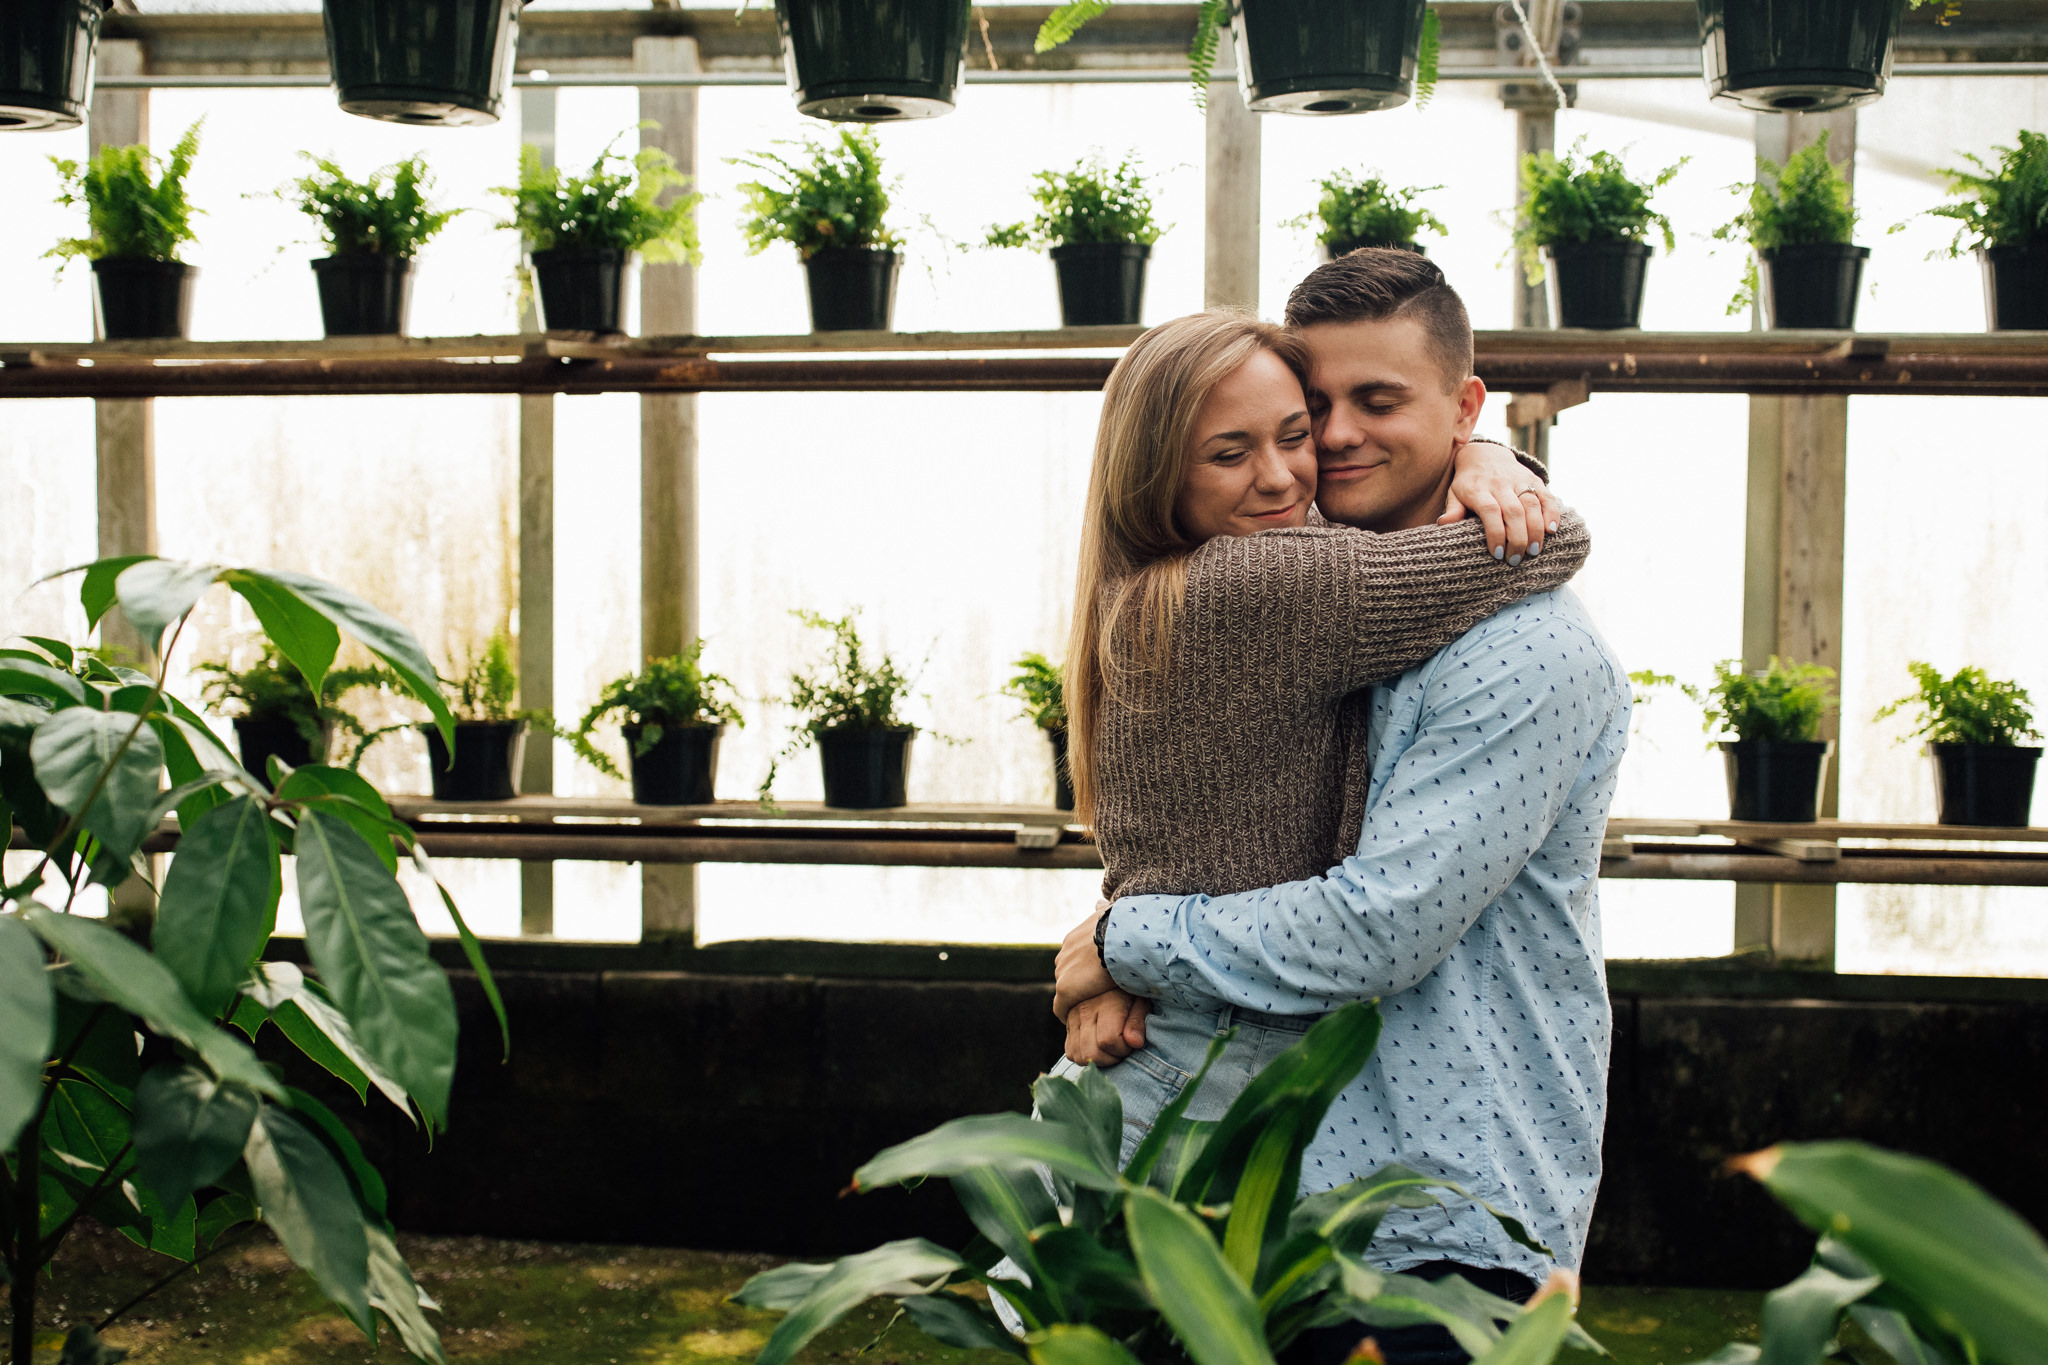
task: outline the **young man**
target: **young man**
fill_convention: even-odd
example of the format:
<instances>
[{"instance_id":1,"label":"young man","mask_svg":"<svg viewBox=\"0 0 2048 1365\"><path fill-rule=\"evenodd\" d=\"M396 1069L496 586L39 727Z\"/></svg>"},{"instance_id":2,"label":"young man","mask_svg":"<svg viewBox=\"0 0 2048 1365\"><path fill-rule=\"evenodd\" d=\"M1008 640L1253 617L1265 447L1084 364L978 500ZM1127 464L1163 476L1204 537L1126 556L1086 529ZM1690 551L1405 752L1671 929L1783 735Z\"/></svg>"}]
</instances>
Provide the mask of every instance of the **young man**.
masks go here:
<instances>
[{"instance_id":1,"label":"young man","mask_svg":"<svg viewBox=\"0 0 2048 1365\"><path fill-rule=\"evenodd\" d=\"M1303 1162L1303 1192L1333 1187L1395 1161L1446 1178L1518 1218L1572 1270L1579 1265L1599 1177L1610 1019L1601 952L1596 880L1602 835L1629 724L1625 673L1575 597L1563 590L1531 598L1483 622L1425 664L1356 700L1350 805L1364 815L1357 854L1318 879L1232 895L1128 897L1077 927L1061 951L1056 1007L1069 1022L1069 1058L1109 1064L1142 1040L1142 1007L1122 1034L1116 1026L1133 999L1216 1011L1220 1028L1305 1022L1348 1001L1379 998L1385 1029L1368 1069L1335 1103ZM1472 372L1472 336L1463 306L1436 267L1415 253L1365 249L1318 268L1291 295L1286 319L1310 343L1320 511L1329 519L1380 533L1429 524L1445 505L1454 446L1469 436L1486 391ZM1525 1299L1550 1268L1473 1203L1448 1196L1446 1207L1394 1212L1369 1253L1380 1268L1429 1275L1460 1273L1492 1292ZM1441 1328L1374 1329L1388 1364L1465 1359ZM1367 1330L1354 1324L1303 1339L1303 1361L1342 1361Z\"/></svg>"}]
</instances>

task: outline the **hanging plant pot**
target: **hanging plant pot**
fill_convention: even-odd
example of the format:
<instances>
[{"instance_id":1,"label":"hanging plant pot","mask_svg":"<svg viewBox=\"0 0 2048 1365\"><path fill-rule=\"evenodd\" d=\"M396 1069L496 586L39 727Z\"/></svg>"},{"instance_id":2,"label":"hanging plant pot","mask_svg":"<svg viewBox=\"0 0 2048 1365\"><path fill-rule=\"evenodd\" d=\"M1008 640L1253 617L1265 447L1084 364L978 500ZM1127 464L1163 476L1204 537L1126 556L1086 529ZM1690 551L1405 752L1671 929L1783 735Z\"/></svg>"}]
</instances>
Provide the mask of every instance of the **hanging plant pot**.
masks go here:
<instances>
[{"instance_id":1,"label":"hanging plant pot","mask_svg":"<svg viewBox=\"0 0 2048 1365\"><path fill-rule=\"evenodd\" d=\"M1055 266L1063 326L1136 325L1140 321L1147 263L1151 252L1151 245L1136 243L1072 243L1051 248L1049 254Z\"/></svg>"},{"instance_id":2,"label":"hanging plant pot","mask_svg":"<svg viewBox=\"0 0 2048 1365\"><path fill-rule=\"evenodd\" d=\"M1907 0L1696 0L1704 71L1711 96L1761 112L1814 112L1868 103L1882 96L1891 69L1893 45Z\"/></svg>"},{"instance_id":3,"label":"hanging plant pot","mask_svg":"<svg viewBox=\"0 0 2048 1365\"><path fill-rule=\"evenodd\" d=\"M902 260L895 250L863 248L820 248L804 261L813 330L817 332L853 330L892 330L896 284Z\"/></svg>"},{"instance_id":4,"label":"hanging plant pot","mask_svg":"<svg viewBox=\"0 0 2048 1365\"><path fill-rule=\"evenodd\" d=\"M268 759L274 755L284 764L293 768L324 762L331 743L331 727L323 723L317 748L303 735L294 722L287 719L257 718L239 718L233 722L243 767L268 786L270 781Z\"/></svg>"},{"instance_id":5,"label":"hanging plant pot","mask_svg":"<svg viewBox=\"0 0 2048 1365\"><path fill-rule=\"evenodd\" d=\"M776 9L788 82L802 114L833 121L882 122L934 117L951 112L964 63L969 21L970 0L777 0Z\"/></svg>"},{"instance_id":6,"label":"hanging plant pot","mask_svg":"<svg viewBox=\"0 0 2048 1365\"><path fill-rule=\"evenodd\" d=\"M560 249L532 252L530 257L539 295L539 309L544 330L622 333L632 275L630 253L616 248L584 251Z\"/></svg>"},{"instance_id":7,"label":"hanging plant pot","mask_svg":"<svg viewBox=\"0 0 2048 1365\"><path fill-rule=\"evenodd\" d=\"M1985 285L1988 330L2048 330L2048 240L2021 246L1995 247L1979 250Z\"/></svg>"},{"instance_id":8,"label":"hanging plant pot","mask_svg":"<svg viewBox=\"0 0 2048 1365\"><path fill-rule=\"evenodd\" d=\"M1055 726L1044 729L1052 748L1056 808L1063 811L1072 811L1075 807L1075 797L1067 761L1068 731L1067 726Z\"/></svg>"},{"instance_id":9,"label":"hanging plant pot","mask_svg":"<svg viewBox=\"0 0 2048 1365\"><path fill-rule=\"evenodd\" d=\"M525 744L525 723L521 721L457 721L454 726L455 743L452 766L438 726L427 724L419 726L427 742L433 796L436 801L465 802L510 800L517 794L516 782Z\"/></svg>"},{"instance_id":10,"label":"hanging plant pot","mask_svg":"<svg viewBox=\"0 0 2048 1365\"><path fill-rule=\"evenodd\" d=\"M1320 115L1350 114L1394 107L1409 102L1414 92L1426 7L1425 0L1231 0L1232 30L1245 105L1254 111Z\"/></svg>"},{"instance_id":11,"label":"hanging plant pot","mask_svg":"<svg viewBox=\"0 0 2048 1365\"><path fill-rule=\"evenodd\" d=\"M1426 256L1426 248L1413 241L1400 241L1380 239L1341 239L1337 242L1324 244L1325 260L1334 260L1355 250L1366 248L1377 248L1403 250Z\"/></svg>"},{"instance_id":12,"label":"hanging plant pot","mask_svg":"<svg viewBox=\"0 0 2048 1365\"><path fill-rule=\"evenodd\" d=\"M1560 244L1543 248L1551 263L1552 293L1558 328L1617 329L1638 327L1647 265L1652 251L1648 243L1623 240Z\"/></svg>"},{"instance_id":13,"label":"hanging plant pot","mask_svg":"<svg viewBox=\"0 0 2048 1365\"><path fill-rule=\"evenodd\" d=\"M1766 325L1771 328L1853 330L1864 265L1870 254L1869 248L1847 244L1791 244L1758 252Z\"/></svg>"},{"instance_id":14,"label":"hanging plant pot","mask_svg":"<svg viewBox=\"0 0 2048 1365\"><path fill-rule=\"evenodd\" d=\"M663 725L661 738L643 753L638 751L642 725L628 724L621 727L627 743L634 803L645 805L710 805L714 800L714 786L723 725Z\"/></svg>"},{"instance_id":15,"label":"hanging plant pot","mask_svg":"<svg viewBox=\"0 0 2048 1365\"><path fill-rule=\"evenodd\" d=\"M459 126L496 123L513 73L519 15L525 0L325 0L323 7L328 55L341 109L371 119L421 125Z\"/></svg>"},{"instance_id":16,"label":"hanging plant pot","mask_svg":"<svg viewBox=\"0 0 2048 1365\"><path fill-rule=\"evenodd\" d=\"M95 278L95 310L102 338L110 340L167 338L185 338L189 331L193 281L199 268L183 263L148 260L103 258L90 263Z\"/></svg>"},{"instance_id":17,"label":"hanging plant pot","mask_svg":"<svg viewBox=\"0 0 2048 1365\"><path fill-rule=\"evenodd\" d=\"M93 56L107 0L45 0L41 3L0 4L0 130L61 130L79 127L88 116Z\"/></svg>"},{"instance_id":18,"label":"hanging plant pot","mask_svg":"<svg viewBox=\"0 0 2048 1365\"><path fill-rule=\"evenodd\" d=\"M413 278L412 259L366 254L317 258L310 263L316 279L325 334L329 337L355 335L406 335Z\"/></svg>"},{"instance_id":19,"label":"hanging plant pot","mask_svg":"<svg viewBox=\"0 0 2048 1365\"><path fill-rule=\"evenodd\" d=\"M1729 789L1732 820L1777 823L1802 823L1816 820L1828 762L1834 746L1830 741L1804 742L1750 740L1721 743Z\"/></svg>"},{"instance_id":20,"label":"hanging plant pot","mask_svg":"<svg viewBox=\"0 0 2048 1365\"><path fill-rule=\"evenodd\" d=\"M2043 750L2037 746L1937 743L1926 746L1937 768L1937 822L1946 825L2021 827L2028 826L2037 769Z\"/></svg>"},{"instance_id":21,"label":"hanging plant pot","mask_svg":"<svg viewBox=\"0 0 2048 1365\"><path fill-rule=\"evenodd\" d=\"M824 782L824 804L843 809L875 809L906 805L906 785L911 743L917 732L913 727L886 729L830 728L816 734L815 738L821 759Z\"/></svg>"}]
</instances>

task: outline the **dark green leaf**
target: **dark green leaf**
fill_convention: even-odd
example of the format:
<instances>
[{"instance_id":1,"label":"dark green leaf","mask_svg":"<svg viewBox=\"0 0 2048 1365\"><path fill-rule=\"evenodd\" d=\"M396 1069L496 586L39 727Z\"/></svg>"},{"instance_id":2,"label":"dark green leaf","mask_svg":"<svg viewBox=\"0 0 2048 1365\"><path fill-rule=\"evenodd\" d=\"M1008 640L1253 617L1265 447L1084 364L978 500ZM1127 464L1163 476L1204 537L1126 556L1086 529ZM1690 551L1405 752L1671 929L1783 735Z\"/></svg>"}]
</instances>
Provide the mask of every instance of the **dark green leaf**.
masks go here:
<instances>
[{"instance_id":1,"label":"dark green leaf","mask_svg":"<svg viewBox=\"0 0 2048 1365\"><path fill-rule=\"evenodd\" d=\"M337 1161L317 1136L279 1108L264 1106L251 1130L244 1154L263 1221L273 1229L286 1251L367 1334L375 1327L368 1304L369 1246L362 1212Z\"/></svg>"},{"instance_id":2,"label":"dark green leaf","mask_svg":"<svg viewBox=\"0 0 2048 1365\"><path fill-rule=\"evenodd\" d=\"M1133 1251L1147 1289L1195 1365L1273 1365L1258 1311L1247 1285L1231 1269L1206 1228L1195 1215L1149 1187L1132 1191L1125 1200L1125 1216Z\"/></svg>"},{"instance_id":3,"label":"dark green leaf","mask_svg":"<svg viewBox=\"0 0 2048 1365\"><path fill-rule=\"evenodd\" d=\"M164 754L154 731L126 714L75 706L55 713L37 728L30 745L37 779L54 804L82 819L82 824L105 846L111 856L125 862L139 848L156 798ZM104 770L110 770L88 809L85 804Z\"/></svg>"},{"instance_id":4,"label":"dark green leaf","mask_svg":"<svg viewBox=\"0 0 2048 1365\"><path fill-rule=\"evenodd\" d=\"M756 1361L756 1365L783 1365L819 1333L865 1301L876 1296L926 1293L930 1282L961 1267L959 1257L923 1239L905 1239L836 1262L820 1275L805 1298L780 1322ZM760 1307L751 1296L752 1281L734 1296L735 1302Z\"/></svg>"},{"instance_id":5,"label":"dark green leaf","mask_svg":"<svg viewBox=\"0 0 2048 1365\"><path fill-rule=\"evenodd\" d=\"M130 1118L124 1107L84 1081L74 1079L57 1082L44 1118L42 1137L52 1151L67 1159L72 1168L96 1174L120 1164L130 1144Z\"/></svg>"},{"instance_id":6,"label":"dark green leaf","mask_svg":"<svg viewBox=\"0 0 2048 1365\"><path fill-rule=\"evenodd\" d=\"M1056 1324L1030 1336L1027 1345L1029 1358L1036 1365L1138 1365L1137 1359L1119 1342L1092 1325Z\"/></svg>"},{"instance_id":7,"label":"dark green leaf","mask_svg":"<svg viewBox=\"0 0 2048 1365\"><path fill-rule=\"evenodd\" d=\"M458 938L465 956L493 1010L501 1031L501 1060L509 1060L510 1043L508 1015L497 984L485 958L480 941L467 924L454 899L435 873L424 847L415 841L410 848L417 869L433 883L458 932Z\"/></svg>"},{"instance_id":8,"label":"dark green leaf","mask_svg":"<svg viewBox=\"0 0 2048 1365\"><path fill-rule=\"evenodd\" d=\"M1094 1157L1104 1170L1118 1170L1122 1136L1122 1107L1120 1094L1100 1070L1092 1066L1085 1068L1079 1082L1052 1075L1040 1076L1032 1091L1040 1117L1069 1125L1089 1136Z\"/></svg>"},{"instance_id":9,"label":"dark green leaf","mask_svg":"<svg viewBox=\"0 0 2048 1365\"><path fill-rule=\"evenodd\" d=\"M1462 1349L1474 1357L1484 1355L1501 1337L1489 1305L1475 1302L1464 1290L1471 1286L1454 1275L1438 1282L1414 1276L1381 1272L1349 1257L1339 1259L1342 1288L1352 1300L1351 1315L1373 1326L1404 1326L1433 1323L1446 1328Z\"/></svg>"},{"instance_id":10,"label":"dark green leaf","mask_svg":"<svg viewBox=\"0 0 2048 1365\"><path fill-rule=\"evenodd\" d=\"M1285 1213L1294 1203L1299 1184L1300 1158L1307 1141L1297 1138L1295 1112L1282 1110L1259 1134L1230 1197L1230 1210L1223 1247L1225 1259L1246 1283L1253 1282L1270 1233L1276 1239L1285 1224Z\"/></svg>"},{"instance_id":11,"label":"dark green leaf","mask_svg":"<svg viewBox=\"0 0 2048 1365\"><path fill-rule=\"evenodd\" d=\"M398 858L392 840L396 838L409 846L414 839L410 828L394 818L382 796L360 775L345 768L313 763L294 770L275 791L279 800L307 802L326 814L341 819L362 836L390 872L396 874Z\"/></svg>"},{"instance_id":12,"label":"dark green leaf","mask_svg":"<svg viewBox=\"0 0 2048 1365\"><path fill-rule=\"evenodd\" d=\"M131 566L152 558L147 555L129 555L105 558L84 566L84 576L80 591L80 599L85 611L89 628L97 624L116 599L116 585L120 574ZM61 571L67 573L77 571L72 569Z\"/></svg>"},{"instance_id":13,"label":"dark green leaf","mask_svg":"<svg viewBox=\"0 0 2048 1365\"><path fill-rule=\"evenodd\" d=\"M35 847L49 847L63 822L63 814L50 804L35 777L30 750L32 731L0 727L0 796L11 809L14 822L19 824ZM37 709L34 713L38 725L48 713ZM0 700L0 705L14 705Z\"/></svg>"},{"instance_id":14,"label":"dark green leaf","mask_svg":"<svg viewBox=\"0 0 2048 1365\"><path fill-rule=\"evenodd\" d=\"M1564 1293L1553 1293L1517 1318L1498 1343L1482 1355L1476 1357L1472 1365L1550 1365L1561 1348L1573 1318L1572 1303Z\"/></svg>"},{"instance_id":15,"label":"dark green leaf","mask_svg":"<svg viewBox=\"0 0 2048 1365\"><path fill-rule=\"evenodd\" d=\"M67 672L29 657L0 657L0 696L33 696L45 698L61 708L85 703L88 695L86 685Z\"/></svg>"},{"instance_id":16,"label":"dark green leaf","mask_svg":"<svg viewBox=\"0 0 2048 1365\"><path fill-rule=\"evenodd\" d=\"M926 1335L941 1343L964 1349L994 1349L1022 1356L1025 1349L989 1311L958 1295L942 1291L930 1294L905 1296L898 1301L904 1311Z\"/></svg>"},{"instance_id":17,"label":"dark green leaf","mask_svg":"<svg viewBox=\"0 0 2048 1365\"><path fill-rule=\"evenodd\" d=\"M416 1358L439 1363L445 1361L438 1335L421 1310L436 1306L418 1286L388 1232L375 1226L365 1229L369 1245L369 1304L393 1324L406 1350Z\"/></svg>"},{"instance_id":18,"label":"dark green leaf","mask_svg":"<svg viewBox=\"0 0 2048 1365\"><path fill-rule=\"evenodd\" d=\"M755 1274L732 1297L733 1301L758 1309L778 1311L789 1311L801 1303L834 1268L834 1264L792 1263Z\"/></svg>"},{"instance_id":19,"label":"dark green leaf","mask_svg":"<svg viewBox=\"0 0 2048 1365\"><path fill-rule=\"evenodd\" d=\"M199 1244L209 1248L216 1244L224 1233L241 1224L256 1221L258 1214L254 1202L244 1194L230 1191L214 1198L198 1214L196 1224L196 1239Z\"/></svg>"},{"instance_id":20,"label":"dark green leaf","mask_svg":"<svg viewBox=\"0 0 2048 1365\"><path fill-rule=\"evenodd\" d=\"M1036 1261L1031 1237L1034 1231L1058 1220L1058 1212L1042 1179L1035 1170L1001 1170L982 1167L963 1171L952 1177L952 1185L960 1203L979 1231L1030 1271Z\"/></svg>"},{"instance_id":21,"label":"dark green leaf","mask_svg":"<svg viewBox=\"0 0 2048 1365\"><path fill-rule=\"evenodd\" d=\"M454 1000L446 975L430 956L428 943L401 888L360 835L336 818L310 809L302 812L296 846L300 899L310 957L368 1055L408 1090L430 1128L443 1126L454 1065L457 1022Z\"/></svg>"},{"instance_id":22,"label":"dark green leaf","mask_svg":"<svg viewBox=\"0 0 2048 1365\"><path fill-rule=\"evenodd\" d=\"M295 1087L288 1087L288 1101L302 1118L319 1131L348 1176L359 1202L380 1223L388 1222L386 1186L380 1174L369 1161L355 1137L329 1108L313 1096Z\"/></svg>"},{"instance_id":23,"label":"dark green leaf","mask_svg":"<svg viewBox=\"0 0 2048 1365\"><path fill-rule=\"evenodd\" d=\"M1069 1297L1080 1296L1096 1307L1154 1311L1154 1306L1135 1264L1129 1258L1102 1245L1097 1239L1077 1227L1057 1227L1042 1231L1035 1240L1036 1258L1046 1277L1066 1291Z\"/></svg>"},{"instance_id":24,"label":"dark green leaf","mask_svg":"<svg viewBox=\"0 0 2048 1365\"><path fill-rule=\"evenodd\" d=\"M972 1169L1031 1170L1041 1164L1085 1187L1106 1190L1118 1189L1118 1178L1096 1162L1088 1135L1066 1124L1033 1120L1021 1114L994 1114L959 1119L882 1152L855 1173L854 1186L866 1191L924 1176L953 1176Z\"/></svg>"},{"instance_id":25,"label":"dark green leaf","mask_svg":"<svg viewBox=\"0 0 2048 1365\"><path fill-rule=\"evenodd\" d=\"M60 667L69 670L73 665L76 653L68 642L50 637L28 634L20 637L43 651L56 661Z\"/></svg>"},{"instance_id":26,"label":"dark green leaf","mask_svg":"<svg viewBox=\"0 0 2048 1365\"><path fill-rule=\"evenodd\" d=\"M241 1156L260 1101L253 1090L220 1082L195 1067L166 1062L146 1070L136 1088L133 1132L139 1173L168 1207L178 1207L192 1194L215 1183Z\"/></svg>"},{"instance_id":27,"label":"dark green leaf","mask_svg":"<svg viewBox=\"0 0 2048 1365\"><path fill-rule=\"evenodd\" d=\"M220 574L217 566L164 559L143 559L121 571L116 580L116 595L124 614L143 640L154 645L167 625L185 615Z\"/></svg>"},{"instance_id":28,"label":"dark green leaf","mask_svg":"<svg viewBox=\"0 0 2048 1365\"><path fill-rule=\"evenodd\" d=\"M407 1092L368 1056L348 1023L320 984L306 979L294 964L269 962L258 964L260 978L251 989L251 997L270 1010L270 1020L309 1058L355 1090L359 1098L366 1100L369 1087L374 1085L409 1118L414 1118Z\"/></svg>"},{"instance_id":29,"label":"dark green leaf","mask_svg":"<svg viewBox=\"0 0 2048 1365\"><path fill-rule=\"evenodd\" d=\"M1844 1309L1883 1283L1880 1277L1847 1278L1821 1265L1813 1265L1797 1279L1765 1296L1762 1312L1763 1348L1761 1359L1765 1365L1817 1365L1826 1358Z\"/></svg>"},{"instance_id":30,"label":"dark green leaf","mask_svg":"<svg viewBox=\"0 0 2048 1365\"><path fill-rule=\"evenodd\" d=\"M1374 1237L1381 1219L1394 1207L1425 1207L1442 1202L1427 1189L1442 1183L1404 1166L1393 1163L1367 1176L1301 1199L1289 1214L1287 1228L1290 1236L1310 1232L1329 1241L1336 1250L1352 1256L1361 1256Z\"/></svg>"},{"instance_id":31,"label":"dark green leaf","mask_svg":"<svg viewBox=\"0 0 2048 1365\"><path fill-rule=\"evenodd\" d=\"M42 1073L54 1036L56 1006L41 944L16 918L0 915L0 1150L11 1149L17 1134L35 1112L42 1095Z\"/></svg>"},{"instance_id":32,"label":"dark green leaf","mask_svg":"<svg viewBox=\"0 0 2048 1365\"><path fill-rule=\"evenodd\" d=\"M1853 1305L1848 1311L1849 1318L1898 1365L1955 1365L1953 1358L1921 1337L1905 1314L1896 1309L1884 1308L1866 1302Z\"/></svg>"},{"instance_id":33,"label":"dark green leaf","mask_svg":"<svg viewBox=\"0 0 2048 1365\"><path fill-rule=\"evenodd\" d=\"M317 697L339 647L340 634L331 621L269 575L242 569L231 569L222 574L220 579L250 603L267 637L301 674Z\"/></svg>"},{"instance_id":34,"label":"dark green leaf","mask_svg":"<svg viewBox=\"0 0 2048 1365\"><path fill-rule=\"evenodd\" d=\"M310 576L275 569L261 576L351 634L397 673L418 700L428 707L448 746L453 748L453 719L434 668L418 641L402 623L369 603L339 587ZM318 679L301 664L301 670L318 691Z\"/></svg>"},{"instance_id":35,"label":"dark green leaf","mask_svg":"<svg viewBox=\"0 0 2048 1365\"><path fill-rule=\"evenodd\" d=\"M232 1001L266 945L281 891L275 835L263 801L247 796L210 811L182 836L162 885L153 944L158 959L178 978L187 995L204 1014L216 1015Z\"/></svg>"}]
</instances>

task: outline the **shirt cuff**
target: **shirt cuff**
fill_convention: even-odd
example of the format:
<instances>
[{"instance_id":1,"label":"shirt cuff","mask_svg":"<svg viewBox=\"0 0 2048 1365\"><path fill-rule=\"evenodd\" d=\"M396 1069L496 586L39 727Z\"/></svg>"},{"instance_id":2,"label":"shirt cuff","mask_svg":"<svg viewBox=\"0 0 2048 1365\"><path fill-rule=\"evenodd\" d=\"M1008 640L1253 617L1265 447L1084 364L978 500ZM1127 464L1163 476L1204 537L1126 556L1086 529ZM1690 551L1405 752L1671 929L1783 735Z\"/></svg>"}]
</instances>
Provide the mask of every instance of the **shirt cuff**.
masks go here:
<instances>
[{"instance_id":1,"label":"shirt cuff","mask_svg":"<svg viewBox=\"0 0 2048 1365\"><path fill-rule=\"evenodd\" d=\"M1119 898L1107 913L1101 956L1104 968L1119 987L1136 996L1164 1001L1177 994L1171 968L1173 928L1182 898L1163 894Z\"/></svg>"}]
</instances>

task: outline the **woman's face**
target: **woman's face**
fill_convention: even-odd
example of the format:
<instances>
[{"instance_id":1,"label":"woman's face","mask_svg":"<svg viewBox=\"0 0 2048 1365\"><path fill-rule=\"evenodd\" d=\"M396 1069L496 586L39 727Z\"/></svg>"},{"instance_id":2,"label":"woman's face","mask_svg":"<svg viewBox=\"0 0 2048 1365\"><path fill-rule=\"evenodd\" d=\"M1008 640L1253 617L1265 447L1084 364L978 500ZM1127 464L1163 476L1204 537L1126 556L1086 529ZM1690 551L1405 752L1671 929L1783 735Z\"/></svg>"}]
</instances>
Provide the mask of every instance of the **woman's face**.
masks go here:
<instances>
[{"instance_id":1,"label":"woman's face","mask_svg":"<svg viewBox=\"0 0 2048 1365\"><path fill-rule=\"evenodd\" d=\"M1189 467L1175 502L1176 519L1189 537L1202 540L1221 535L1244 536L1271 529L1302 526L1316 492L1317 460L1303 388L1291 370L1273 353L1262 350L1213 388L1194 423Z\"/></svg>"}]
</instances>

